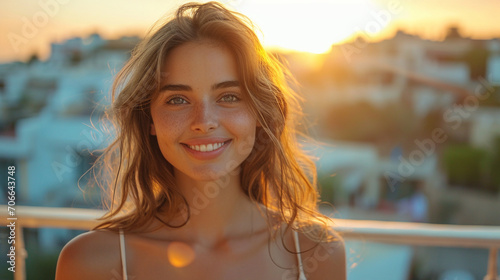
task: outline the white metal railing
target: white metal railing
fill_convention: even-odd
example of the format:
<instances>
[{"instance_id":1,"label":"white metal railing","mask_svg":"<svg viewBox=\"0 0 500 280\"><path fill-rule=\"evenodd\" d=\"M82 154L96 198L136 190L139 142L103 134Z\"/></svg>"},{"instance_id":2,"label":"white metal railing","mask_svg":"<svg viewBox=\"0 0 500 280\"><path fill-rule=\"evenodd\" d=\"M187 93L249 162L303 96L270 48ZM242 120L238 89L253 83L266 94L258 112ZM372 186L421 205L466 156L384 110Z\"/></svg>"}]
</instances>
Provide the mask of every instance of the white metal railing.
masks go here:
<instances>
[{"instance_id":1,"label":"white metal railing","mask_svg":"<svg viewBox=\"0 0 500 280\"><path fill-rule=\"evenodd\" d=\"M500 246L500 226L471 226L445 225L414 223L358 220L334 219L334 227L345 239L360 239L368 241L397 244L405 244L427 246L489 248L488 270L484 280L500 280L497 273L497 253ZM27 255L22 234L22 228L26 227L31 228L62 228L87 230L98 224L96 218L103 216L104 212L100 210L71 208L57 208L22 206L16 206L15 232L16 236L16 271L14 275L14 280L25 280L25 259ZM12 221L6 211L1 211L0 217L7 225ZM3 209L7 209L7 205L0 205Z\"/></svg>"}]
</instances>

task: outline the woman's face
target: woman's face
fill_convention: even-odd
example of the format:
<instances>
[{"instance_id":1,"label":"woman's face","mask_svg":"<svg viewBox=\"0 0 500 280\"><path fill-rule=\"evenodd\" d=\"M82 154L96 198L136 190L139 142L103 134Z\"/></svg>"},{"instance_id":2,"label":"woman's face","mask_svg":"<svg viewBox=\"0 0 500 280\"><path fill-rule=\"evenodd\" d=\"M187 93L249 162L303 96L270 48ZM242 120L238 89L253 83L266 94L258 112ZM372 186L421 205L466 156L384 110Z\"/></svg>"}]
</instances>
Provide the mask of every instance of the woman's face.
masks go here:
<instances>
[{"instance_id":1,"label":"woman's face","mask_svg":"<svg viewBox=\"0 0 500 280\"><path fill-rule=\"evenodd\" d=\"M236 63L229 50L222 46L209 41L186 43L172 50L167 56L162 75L161 90L151 103L152 122L151 129L151 134L156 136L161 151L165 159L173 165L177 177L181 173L199 181L214 180L236 169L249 155L255 142L256 120L249 108L247 98L242 91L238 78Z\"/></svg>"}]
</instances>

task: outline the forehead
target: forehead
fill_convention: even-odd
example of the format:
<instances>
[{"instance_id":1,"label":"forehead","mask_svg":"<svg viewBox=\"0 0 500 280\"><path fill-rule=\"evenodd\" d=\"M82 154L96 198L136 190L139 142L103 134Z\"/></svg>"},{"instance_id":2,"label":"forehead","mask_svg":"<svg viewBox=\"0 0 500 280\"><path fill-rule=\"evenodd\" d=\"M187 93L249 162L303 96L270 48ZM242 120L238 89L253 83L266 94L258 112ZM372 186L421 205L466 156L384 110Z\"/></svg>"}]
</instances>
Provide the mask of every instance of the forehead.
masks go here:
<instances>
[{"instance_id":1,"label":"forehead","mask_svg":"<svg viewBox=\"0 0 500 280\"><path fill-rule=\"evenodd\" d=\"M175 48L167 55L163 66L162 75L163 77L162 84L175 83L179 83L191 85L196 84L211 83L232 80L237 80L237 69L235 60L229 49L223 45L211 41L203 40L201 41L191 42L185 43Z\"/></svg>"}]
</instances>

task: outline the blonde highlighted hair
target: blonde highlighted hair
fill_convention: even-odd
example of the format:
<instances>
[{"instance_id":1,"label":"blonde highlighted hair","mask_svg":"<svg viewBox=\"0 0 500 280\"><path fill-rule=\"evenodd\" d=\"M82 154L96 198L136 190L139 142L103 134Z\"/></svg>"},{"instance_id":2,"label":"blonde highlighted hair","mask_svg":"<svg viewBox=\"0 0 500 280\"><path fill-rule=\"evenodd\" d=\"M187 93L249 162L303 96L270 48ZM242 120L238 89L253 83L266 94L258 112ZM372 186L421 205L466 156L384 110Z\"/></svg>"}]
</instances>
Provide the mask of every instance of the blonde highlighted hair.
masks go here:
<instances>
[{"instance_id":1,"label":"blonde highlighted hair","mask_svg":"<svg viewBox=\"0 0 500 280\"><path fill-rule=\"evenodd\" d=\"M216 1L202 4L192 3L182 5L171 19L154 31L134 49L130 59L116 77L112 90L112 105L107 114L116 128L116 138L100 157L96 166L101 170L100 185L110 191L107 203L108 211L96 229L129 230L143 226L156 217L160 208L167 209L167 217L178 215L178 210L190 206L175 186L172 166L162 155L155 136L150 135L151 118L150 105L159 90L162 77L161 71L167 56L171 50L185 43L207 39L224 45L233 55L237 65L240 84L249 101L249 106L260 124L256 131L256 140L249 157L241 164L241 187L251 200L264 206L283 223L294 226L313 221L320 221L320 228L328 229L327 219L317 211L316 169L314 164L298 145L295 125L301 112L297 96L289 84L293 80L286 67L276 58L265 51L255 33L252 23L245 16L229 10Z\"/></svg>"}]
</instances>

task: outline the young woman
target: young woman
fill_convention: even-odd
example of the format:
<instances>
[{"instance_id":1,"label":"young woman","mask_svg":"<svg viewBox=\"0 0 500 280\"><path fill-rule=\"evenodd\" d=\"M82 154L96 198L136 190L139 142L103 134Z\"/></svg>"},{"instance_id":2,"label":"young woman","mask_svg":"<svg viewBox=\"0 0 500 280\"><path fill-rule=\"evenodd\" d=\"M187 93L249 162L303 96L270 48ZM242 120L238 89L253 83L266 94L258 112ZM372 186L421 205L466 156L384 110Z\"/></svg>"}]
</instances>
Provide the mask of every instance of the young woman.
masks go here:
<instances>
[{"instance_id":1,"label":"young woman","mask_svg":"<svg viewBox=\"0 0 500 280\"><path fill-rule=\"evenodd\" d=\"M129 61L118 75L113 88L113 100L110 114L117 127L117 137L100 159L103 178L111 178L102 185L111 190L109 212L94 230L76 237L63 248L57 266L56 280L168 279L346 279L344 242L331 228L331 223L317 211L317 196L314 165L298 146L293 125L299 112L296 98L288 83L290 75L276 59L265 52L254 32L248 19L214 2L204 4L186 4L180 7L174 17L145 39L134 51Z\"/></svg>"}]
</instances>

